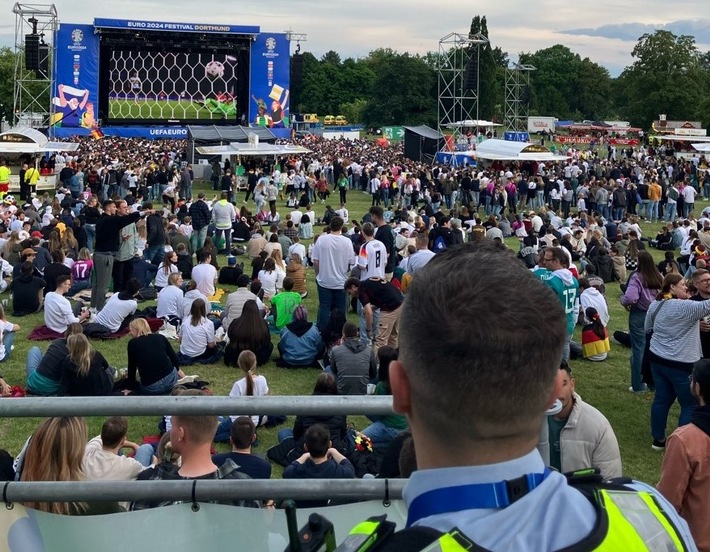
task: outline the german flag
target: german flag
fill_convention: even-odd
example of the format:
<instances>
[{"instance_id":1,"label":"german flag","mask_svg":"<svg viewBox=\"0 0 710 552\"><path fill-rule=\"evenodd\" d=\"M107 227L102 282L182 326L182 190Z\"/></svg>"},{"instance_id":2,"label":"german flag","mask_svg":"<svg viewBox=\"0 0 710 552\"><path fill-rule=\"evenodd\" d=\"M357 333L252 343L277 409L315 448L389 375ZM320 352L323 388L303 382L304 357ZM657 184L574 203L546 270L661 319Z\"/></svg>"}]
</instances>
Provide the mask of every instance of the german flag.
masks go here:
<instances>
[{"instance_id":1,"label":"german flag","mask_svg":"<svg viewBox=\"0 0 710 552\"><path fill-rule=\"evenodd\" d=\"M91 131L91 136L96 140L98 140L104 137L104 135L102 131L100 129L96 128Z\"/></svg>"}]
</instances>

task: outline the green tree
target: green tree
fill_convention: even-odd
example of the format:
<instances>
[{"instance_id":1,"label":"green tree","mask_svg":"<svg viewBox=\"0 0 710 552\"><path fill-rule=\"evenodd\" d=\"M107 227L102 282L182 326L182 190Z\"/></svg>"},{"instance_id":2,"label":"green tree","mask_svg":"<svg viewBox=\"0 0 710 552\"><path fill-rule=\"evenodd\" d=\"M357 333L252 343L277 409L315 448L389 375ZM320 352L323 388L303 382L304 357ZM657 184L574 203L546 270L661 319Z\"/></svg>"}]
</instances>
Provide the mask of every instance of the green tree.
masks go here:
<instances>
[{"instance_id":1,"label":"green tree","mask_svg":"<svg viewBox=\"0 0 710 552\"><path fill-rule=\"evenodd\" d=\"M560 118L570 118L575 116L574 94L581 64L581 58L567 47L560 44L531 53L522 53L519 57L519 63L533 65L537 69L530 74L531 92L530 112L541 115L556 116Z\"/></svg>"},{"instance_id":2,"label":"green tree","mask_svg":"<svg viewBox=\"0 0 710 552\"><path fill-rule=\"evenodd\" d=\"M0 48L0 103L3 107L4 114L10 121L13 110L14 92L15 52L8 47ZM0 118L4 115L0 112Z\"/></svg>"},{"instance_id":3,"label":"green tree","mask_svg":"<svg viewBox=\"0 0 710 552\"><path fill-rule=\"evenodd\" d=\"M632 52L633 64L624 70L618 81L621 89L622 113L632 122L646 128L662 113L667 114L669 120L695 118L707 92L708 75L701 62L701 57L696 46L694 37L684 35L678 36L667 30L657 30L653 33L641 36Z\"/></svg>"},{"instance_id":4,"label":"green tree","mask_svg":"<svg viewBox=\"0 0 710 552\"><path fill-rule=\"evenodd\" d=\"M350 123L362 123L364 119L364 112L367 105L367 99L363 98L357 98L355 100L341 104L339 113L343 115Z\"/></svg>"},{"instance_id":5,"label":"green tree","mask_svg":"<svg viewBox=\"0 0 710 552\"><path fill-rule=\"evenodd\" d=\"M435 93L436 77L433 69L427 65L423 58L404 53L386 57L375 65L375 74L367 104L363 113L363 122L369 126L377 127L388 125L417 124L436 124L436 98Z\"/></svg>"}]
</instances>

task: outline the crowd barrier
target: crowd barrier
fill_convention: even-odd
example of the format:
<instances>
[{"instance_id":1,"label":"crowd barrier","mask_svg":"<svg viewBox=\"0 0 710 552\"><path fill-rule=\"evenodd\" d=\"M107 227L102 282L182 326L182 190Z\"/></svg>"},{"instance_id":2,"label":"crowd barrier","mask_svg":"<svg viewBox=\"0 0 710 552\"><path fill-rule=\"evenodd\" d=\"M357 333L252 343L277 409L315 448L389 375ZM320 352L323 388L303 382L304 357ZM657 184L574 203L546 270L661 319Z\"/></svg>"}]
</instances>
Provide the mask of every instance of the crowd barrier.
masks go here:
<instances>
[{"instance_id":1,"label":"crowd barrier","mask_svg":"<svg viewBox=\"0 0 710 552\"><path fill-rule=\"evenodd\" d=\"M3 485L4 509L0 504L0 552L106 551L222 550L283 552L288 543L287 521L284 510L254 509L203 503L202 501L259 498L307 500L328 497L338 502L356 500L360 502L297 511L299 527L306 523L311 512L318 512L334 523L337 542L341 542L355 524L372 516L384 514L400 528L404 527L406 510L400 498L406 480L367 480L323 480L297 481L291 480L157 481L8 482ZM264 414L384 414L392 412L391 397L340 397L286 396L251 397L152 397L24 398L0 401L0 415L6 417L85 416L127 415L136 416L175 414L248 415L257 411ZM60 516L26 509L17 503L30 500L47 501L123 501L168 499L186 502L161 508L101 516Z\"/></svg>"}]
</instances>

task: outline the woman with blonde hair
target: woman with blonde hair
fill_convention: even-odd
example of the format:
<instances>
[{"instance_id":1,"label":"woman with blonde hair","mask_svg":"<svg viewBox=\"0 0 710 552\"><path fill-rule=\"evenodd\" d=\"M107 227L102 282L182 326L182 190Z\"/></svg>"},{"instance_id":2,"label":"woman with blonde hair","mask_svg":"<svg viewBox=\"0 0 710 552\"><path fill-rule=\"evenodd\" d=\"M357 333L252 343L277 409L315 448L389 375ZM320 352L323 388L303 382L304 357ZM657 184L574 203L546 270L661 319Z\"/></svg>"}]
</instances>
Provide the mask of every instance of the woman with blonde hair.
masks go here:
<instances>
[{"instance_id":1,"label":"woman with blonde hair","mask_svg":"<svg viewBox=\"0 0 710 552\"><path fill-rule=\"evenodd\" d=\"M309 294L306 287L306 276L302 258L299 253L291 253L289 263L286 268L286 275L294 281L293 290L301 295L303 299Z\"/></svg>"},{"instance_id":2,"label":"woman with blonde hair","mask_svg":"<svg viewBox=\"0 0 710 552\"><path fill-rule=\"evenodd\" d=\"M71 396L103 396L112 394L115 370L111 367L101 353L93 349L84 333L67 336L67 343L68 355L63 362L62 367L64 393Z\"/></svg>"},{"instance_id":3,"label":"woman with blonde hair","mask_svg":"<svg viewBox=\"0 0 710 552\"><path fill-rule=\"evenodd\" d=\"M11 265L15 265L20 263L20 255L23 248L22 247L18 231L12 231L9 238L4 247L2 254L2 258L6 260Z\"/></svg>"},{"instance_id":4,"label":"woman with blonde hair","mask_svg":"<svg viewBox=\"0 0 710 552\"><path fill-rule=\"evenodd\" d=\"M179 360L173 348L166 337L158 333L152 333L147 321L141 317L130 321L129 330L131 337L127 347L128 367L127 377L123 394L135 393L145 395L165 395L170 394L178 379L184 375L179 369ZM136 377L137 372L140 382Z\"/></svg>"},{"instance_id":5,"label":"woman with blonde hair","mask_svg":"<svg viewBox=\"0 0 710 552\"><path fill-rule=\"evenodd\" d=\"M83 417L51 417L41 423L31 438L24 455L20 480L28 482L83 481L85 477L82 466L85 448L88 438L88 429ZM116 502L83 503L79 502L48 502L30 501L22 503L25 507L49 513L69 515L96 515L123 511Z\"/></svg>"}]
</instances>

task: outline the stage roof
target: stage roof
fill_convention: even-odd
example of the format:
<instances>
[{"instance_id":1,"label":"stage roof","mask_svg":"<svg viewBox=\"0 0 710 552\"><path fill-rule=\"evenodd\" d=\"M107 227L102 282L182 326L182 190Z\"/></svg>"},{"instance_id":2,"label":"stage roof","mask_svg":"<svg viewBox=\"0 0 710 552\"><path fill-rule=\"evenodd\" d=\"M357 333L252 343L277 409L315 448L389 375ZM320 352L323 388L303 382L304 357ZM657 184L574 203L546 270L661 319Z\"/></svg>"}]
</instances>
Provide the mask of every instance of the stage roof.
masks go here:
<instances>
[{"instance_id":1,"label":"stage roof","mask_svg":"<svg viewBox=\"0 0 710 552\"><path fill-rule=\"evenodd\" d=\"M228 145L212 146L199 146L195 150L202 155L229 155L252 156L268 156L291 155L307 153L312 151L304 147L287 144L285 145L277 145L264 143L254 144L233 142Z\"/></svg>"},{"instance_id":2,"label":"stage roof","mask_svg":"<svg viewBox=\"0 0 710 552\"><path fill-rule=\"evenodd\" d=\"M198 126L192 125L187 127L188 133L188 139L199 142L243 142L248 141L249 134L254 134L259 137L259 141L276 141L276 136L266 127L225 126Z\"/></svg>"},{"instance_id":3,"label":"stage roof","mask_svg":"<svg viewBox=\"0 0 710 552\"><path fill-rule=\"evenodd\" d=\"M0 153L38 153L58 151L72 152L78 149L79 143L49 141L47 137L36 129L30 128L15 128L0 134Z\"/></svg>"},{"instance_id":4,"label":"stage roof","mask_svg":"<svg viewBox=\"0 0 710 552\"><path fill-rule=\"evenodd\" d=\"M509 141L497 139L490 139L478 144L475 154L478 159L507 161L511 160L530 161L549 161L566 160L568 156L554 154L546 147L528 142Z\"/></svg>"}]
</instances>

